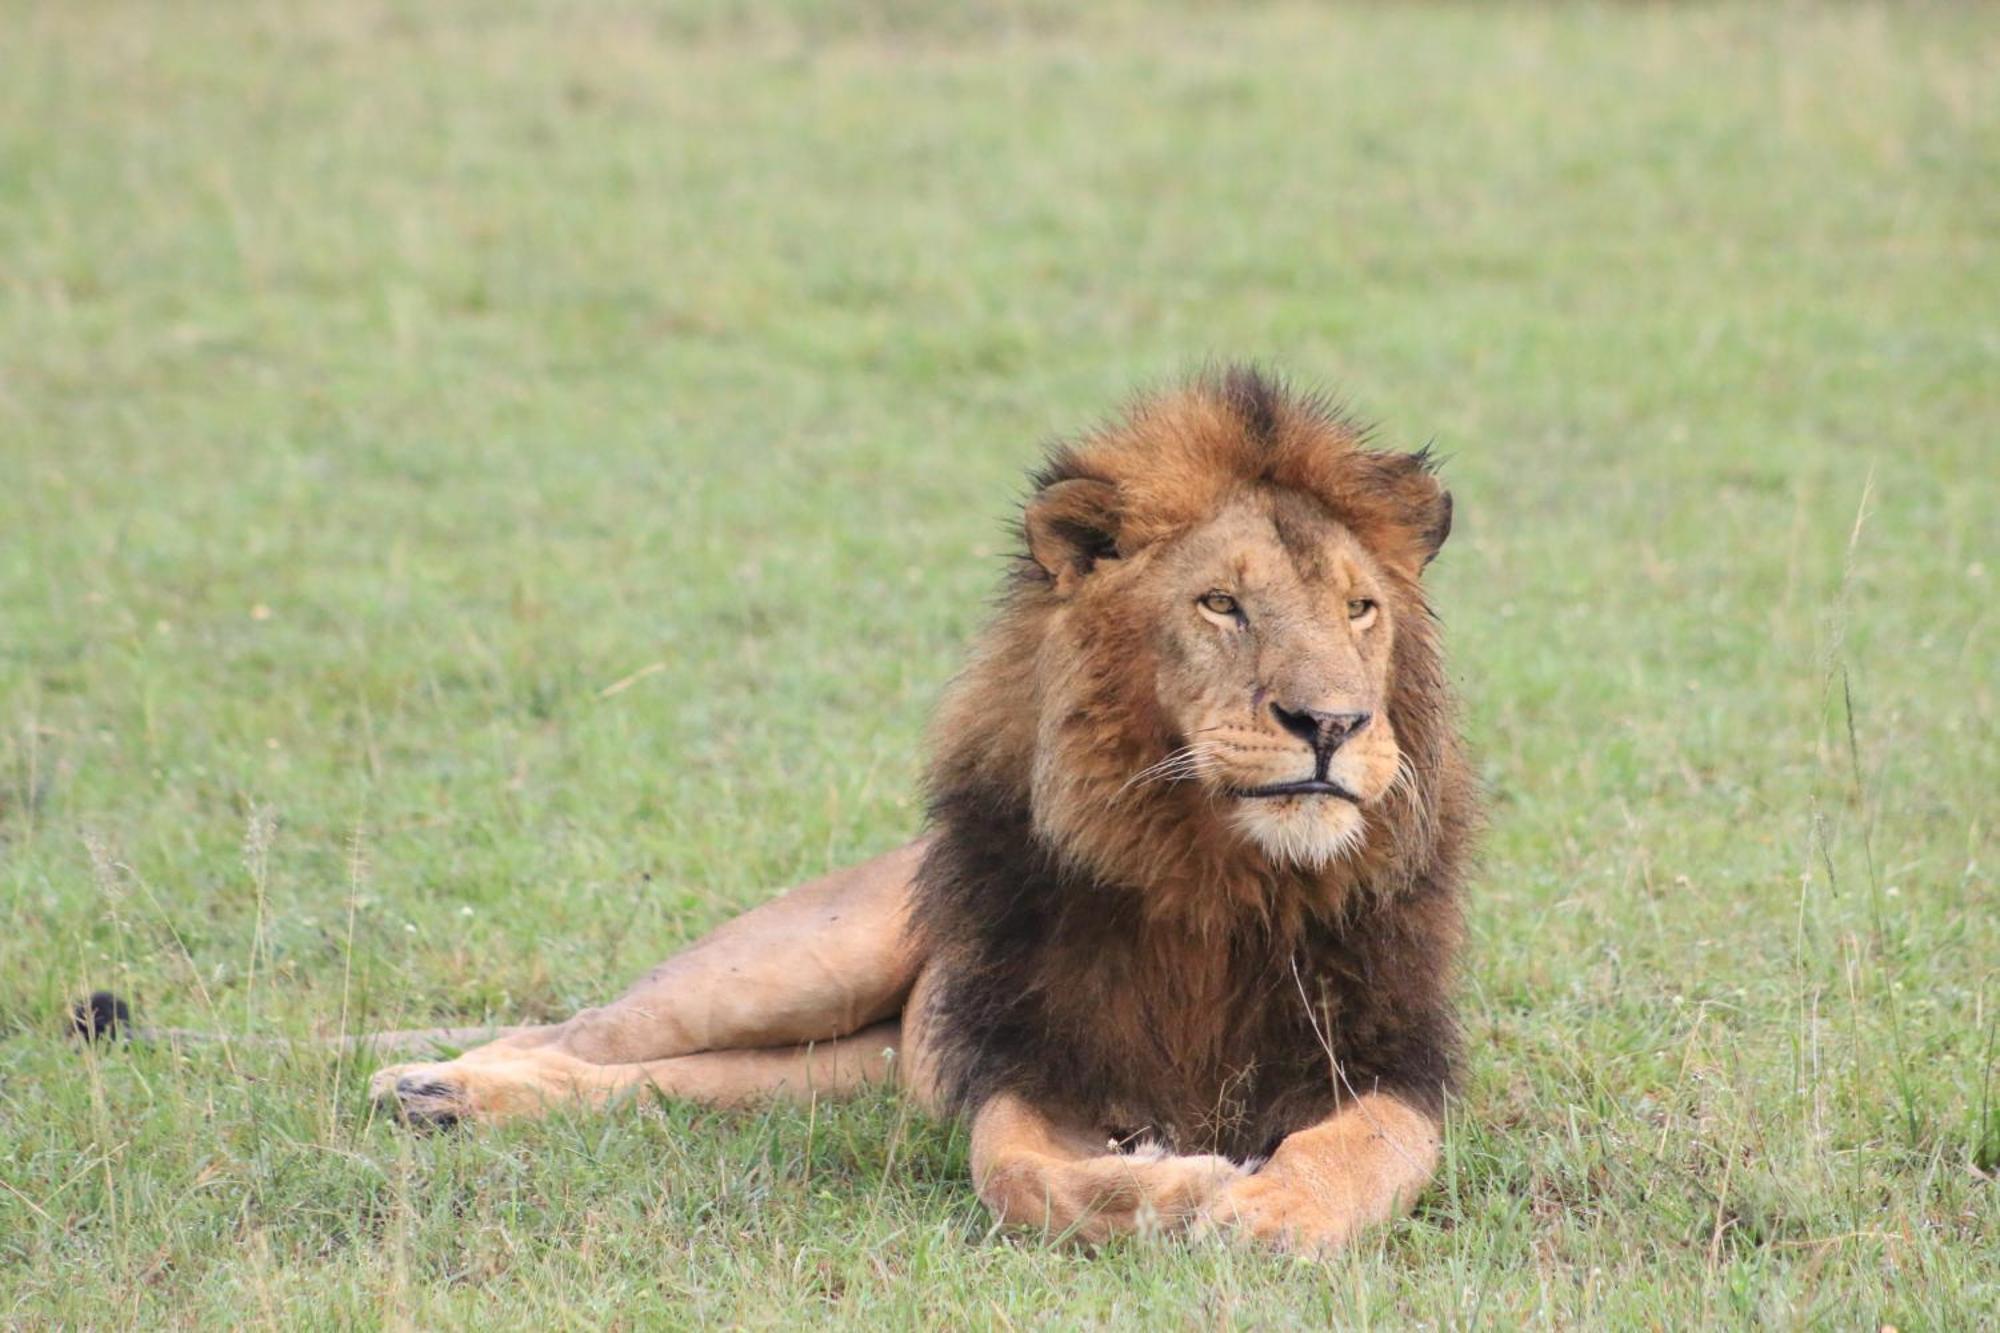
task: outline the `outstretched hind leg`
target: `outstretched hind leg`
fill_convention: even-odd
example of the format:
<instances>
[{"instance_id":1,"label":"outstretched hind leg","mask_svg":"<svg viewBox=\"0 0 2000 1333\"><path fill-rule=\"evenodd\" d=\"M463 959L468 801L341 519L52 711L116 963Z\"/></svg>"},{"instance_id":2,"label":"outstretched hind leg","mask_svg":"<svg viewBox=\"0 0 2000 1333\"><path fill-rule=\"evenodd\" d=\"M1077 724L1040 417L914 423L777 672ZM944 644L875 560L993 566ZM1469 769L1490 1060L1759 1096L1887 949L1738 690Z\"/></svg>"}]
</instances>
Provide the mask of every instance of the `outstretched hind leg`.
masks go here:
<instances>
[{"instance_id":1,"label":"outstretched hind leg","mask_svg":"<svg viewBox=\"0 0 2000 1333\"><path fill-rule=\"evenodd\" d=\"M860 865L808 882L733 920L657 967L618 1000L548 1027L523 1029L447 1062L395 1065L378 1072L370 1086L376 1098L414 1120L464 1119L529 1113L568 1096L600 1101L597 1091L651 1084L671 1092L658 1078L628 1072L708 1052L738 1054L833 1044L901 1011L921 962L907 931L913 878L924 851L921 841ZM690 1071L679 1067L662 1075L678 1079Z\"/></svg>"},{"instance_id":2,"label":"outstretched hind leg","mask_svg":"<svg viewBox=\"0 0 2000 1333\"><path fill-rule=\"evenodd\" d=\"M387 1091L405 1118L417 1124L448 1125L465 1119L496 1120L539 1114L557 1105L604 1107L630 1096L652 1093L724 1108L772 1098L846 1097L895 1077L900 1042L899 1023L890 1020L844 1038L791 1047L706 1052L660 1060L610 1065L591 1064L546 1049L521 1051L508 1058L438 1067L444 1078L418 1067L397 1076Z\"/></svg>"}]
</instances>

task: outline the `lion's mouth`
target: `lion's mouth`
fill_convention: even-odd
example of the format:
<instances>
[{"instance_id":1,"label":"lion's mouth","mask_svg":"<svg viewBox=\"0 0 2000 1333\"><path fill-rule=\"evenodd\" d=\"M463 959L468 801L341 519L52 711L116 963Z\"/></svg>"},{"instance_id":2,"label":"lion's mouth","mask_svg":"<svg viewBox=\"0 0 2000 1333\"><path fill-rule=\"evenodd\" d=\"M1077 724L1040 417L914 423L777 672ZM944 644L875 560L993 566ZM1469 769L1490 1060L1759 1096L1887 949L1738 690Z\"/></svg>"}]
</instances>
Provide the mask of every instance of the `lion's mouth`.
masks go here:
<instances>
[{"instance_id":1,"label":"lion's mouth","mask_svg":"<svg viewBox=\"0 0 2000 1333\"><path fill-rule=\"evenodd\" d=\"M1361 796L1342 785L1326 779L1309 779L1297 781L1272 784L1251 788L1232 789L1231 796L1248 799L1271 799L1298 796L1332 796L1357 805L1361 804Z\"/></svg>"}]
</instances>

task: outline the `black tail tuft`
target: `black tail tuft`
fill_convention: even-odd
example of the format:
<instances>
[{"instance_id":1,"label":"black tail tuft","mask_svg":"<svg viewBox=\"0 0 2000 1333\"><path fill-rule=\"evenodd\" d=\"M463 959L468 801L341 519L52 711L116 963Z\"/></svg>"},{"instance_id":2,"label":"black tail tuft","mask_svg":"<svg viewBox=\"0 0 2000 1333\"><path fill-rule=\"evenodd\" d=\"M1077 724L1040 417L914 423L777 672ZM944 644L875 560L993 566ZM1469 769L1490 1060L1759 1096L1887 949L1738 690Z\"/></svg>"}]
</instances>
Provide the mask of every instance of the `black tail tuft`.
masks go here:
<instances>
[{"instance_id":1,"label":"black tail tuft","mask_svg":"<svg viewBox=\"0 0 2000 1333\"><path fill-rule=\"evenodd\" d=\"M84 1041L112 1040L130 1037L131 1013L126 1001L107 991L98 991L73 1006L70 1017L73 1034Z\"/></svg>"}]
</instances>

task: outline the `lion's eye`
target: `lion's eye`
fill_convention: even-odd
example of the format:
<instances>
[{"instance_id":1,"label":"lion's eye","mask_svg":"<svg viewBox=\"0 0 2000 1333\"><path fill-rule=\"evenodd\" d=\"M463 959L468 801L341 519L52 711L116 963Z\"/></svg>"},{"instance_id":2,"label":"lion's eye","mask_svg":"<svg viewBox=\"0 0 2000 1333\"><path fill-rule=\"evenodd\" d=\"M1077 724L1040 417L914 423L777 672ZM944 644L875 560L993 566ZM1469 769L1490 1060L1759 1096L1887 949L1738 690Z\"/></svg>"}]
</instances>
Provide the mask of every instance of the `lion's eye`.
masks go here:
<instances>
[{"instance_id":1,"label":"lion's eye","mask_svg":"<svg viewBox=\"0 0 2000 1333\"><path fill-rule=\"evenodd\" d=\"M1373 619L1378 606L1374 600L1362 598L1347 601L1347 612L1351 621L1363 624Z\"/></svg>"},{"instance_id":2,"label":"lion's eye","mask_svg":"<svg viewBox=\"0 0 2000 1333\"><path fill-rule=\"evenodd\" d=\"M1236 598L1220 591L1209 591L1197 600L1197 604L1204 610L1219 617L1241 617L1241 611Z\"/></svg>"}]
</instances>

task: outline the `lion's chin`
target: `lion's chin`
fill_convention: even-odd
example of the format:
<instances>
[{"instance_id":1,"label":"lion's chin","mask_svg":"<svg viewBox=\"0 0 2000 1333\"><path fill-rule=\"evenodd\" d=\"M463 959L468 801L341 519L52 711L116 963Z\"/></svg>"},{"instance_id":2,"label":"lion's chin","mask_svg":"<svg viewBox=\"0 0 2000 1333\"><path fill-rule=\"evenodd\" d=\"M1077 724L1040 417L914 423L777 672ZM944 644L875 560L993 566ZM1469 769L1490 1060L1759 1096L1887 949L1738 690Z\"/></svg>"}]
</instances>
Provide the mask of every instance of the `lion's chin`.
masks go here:
<instances>
[{"instance_id":1,"label":"lion's chin","mask_svg":"<svg viewBox=\"0 0 2000 1333\"><path fill-rule=\"evenodd\" d=\"M1365 820L1358 806L1339 797L1306 795L1296 797L1239 799L1231 816L1233 825L1275 861L1312 870L1322 869L1359 849L1365 834Z\"/></svg>"}]
</instances>

